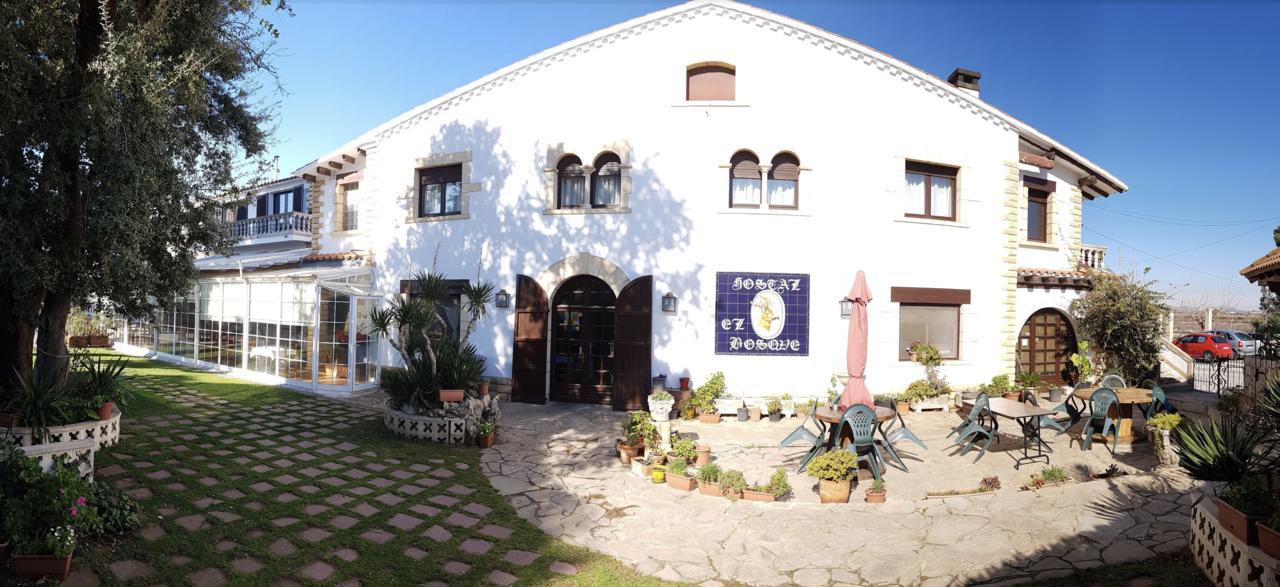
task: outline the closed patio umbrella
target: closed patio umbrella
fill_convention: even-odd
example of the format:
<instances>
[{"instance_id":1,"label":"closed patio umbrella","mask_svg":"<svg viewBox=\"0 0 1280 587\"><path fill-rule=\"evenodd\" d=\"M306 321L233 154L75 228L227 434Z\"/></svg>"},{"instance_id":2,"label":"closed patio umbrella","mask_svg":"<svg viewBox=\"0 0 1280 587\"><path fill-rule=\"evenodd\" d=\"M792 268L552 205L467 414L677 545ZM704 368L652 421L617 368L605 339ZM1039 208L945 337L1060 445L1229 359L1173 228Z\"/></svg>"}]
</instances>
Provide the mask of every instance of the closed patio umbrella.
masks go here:
<instances>
[{"instance_id":1,"label":"closed patio umbrella","mask_svg":"<svg viewBox=\"0 0 1280 587\"><path fill-rule=\"evenodd\" d=\"M862 403L874 408L874 402L865 382L865 371L867 360L868 324L867 303L872 299L863 272L859 270L847 298L853 302L849 323L847 351L847 368L849 377L840 398L840 408L845 409L856 403Z\"/></svg>"}]
</instances>

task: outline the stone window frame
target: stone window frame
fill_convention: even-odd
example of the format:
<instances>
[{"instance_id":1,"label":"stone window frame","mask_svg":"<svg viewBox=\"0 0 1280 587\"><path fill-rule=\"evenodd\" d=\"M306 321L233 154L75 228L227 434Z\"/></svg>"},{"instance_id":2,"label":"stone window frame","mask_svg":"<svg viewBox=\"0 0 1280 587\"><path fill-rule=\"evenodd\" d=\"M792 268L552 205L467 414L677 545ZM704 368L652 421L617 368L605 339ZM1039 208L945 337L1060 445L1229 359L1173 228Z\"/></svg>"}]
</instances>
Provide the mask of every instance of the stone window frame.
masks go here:
<instances>
[{"instance_id":1,"label":"stone window frame","mask_svg":"<svg viewBox=\"0 0 1280 587\"><path fill-rule=\"evenodd\" d=\"M1039 177L1023 172L1019 180L1019 212L1018 247L1051 250L1060 250L1061 242L1056 233L1055 215L1056 211L1055 200L1057 196L1057 185L1055 181ZM1045 241L1032 240L1028 232L1028 225L1030 210L1029 205L1033 190L1045 193Z\"/></svg>"},{"instance_id":2,"label":"stone window frame","mask_svg":"<svg viewBox=\"0 0 1280 587\"><path fill-rule=\"evenodd\" d=\"M480 191L480 183L472 183L472 167L473 155L470 149L458 152L436 153L414 159L414 163L408 189L403 199L407 223L415 223L449 221L471 219L470 206L471 194ZM461 184L460 193L461 201L459 214L431 216L418 216L419 172L424 169L461 164Z\"/></svg>"},{"instance_id":3,"label":"stone window frame","mask_svg":"<svg viewBox=\"0 0 1280 587\"><path fill-rule=\"evenodd\" d=\"M748 153L760 161L755 149L741 148L735 150L729 161L720 163L718 167L730 176L730 190L728 204L720 213L744 214L804 215L799 204L799 175L813 172L813 168L800 163L799 155L794 151L789 149L781 149L776 152L774 158L768 163L756 163L761 176L760 193L760 205L734 205L732 199L732 189L733 157L741 153ZM794 206L776 205L768 205L768 183L773 170L773 161L782 155L787 155L796 159L796 198Z\"/></svg>"},{"instance_id":4,"label":"stone window frame","mask_svg":"<svg viewBox=\"0 0 1280 587\"><path fill-rule=\"evenodd\" d=\"M617 141L591 148L581 148L563 143L551 146L547 150L543 173L544 215L630 214L631 210L630 203L632 188L632 147L625 141ZM558 164L565 155L574 155L583 161L591 161L582 165L586 181L586 201L591 202L591 177L595 170L594 163L604 152L611 152L618 156L620 163L620 184L618 204L606 207L596 207L558 208ZM590 153L591 157L585 157L583 153Z\"/></svg>"}]
</instances>

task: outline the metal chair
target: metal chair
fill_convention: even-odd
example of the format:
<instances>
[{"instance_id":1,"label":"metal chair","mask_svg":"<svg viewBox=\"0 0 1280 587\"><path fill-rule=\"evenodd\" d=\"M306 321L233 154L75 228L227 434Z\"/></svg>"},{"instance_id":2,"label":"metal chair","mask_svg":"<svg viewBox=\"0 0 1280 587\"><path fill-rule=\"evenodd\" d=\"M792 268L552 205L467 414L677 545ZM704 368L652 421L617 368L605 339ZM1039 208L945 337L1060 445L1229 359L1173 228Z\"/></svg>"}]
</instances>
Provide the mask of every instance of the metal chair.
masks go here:
<instances>
[{"instance_id":1,"label":"metal chair","mask_svg":"<svg viewBox=\"0 0 1280 587\"><path fill-rule=\"evenodd\" d=\"M1152 384L1149 388L1152 392L1152 402L1145 407L1144 416L1148 420L1158 413L1162 412L1177 413L1177 409L1171 404L1162 388L1156 383L1150 380L1148 380L1143 383L1144 388L1148 382Z\"/></svg>"},{"instance_id":2,"label":"metal chair","mask_svg":"<svg viewBox=\"0 0 1280 587\"><path fill-rule=\"evenodd\" d=\"M883 407L894 410L894 419L887 423L881 424L881 431L887 441L891 445L905 439L914 442L924 450L928 450L927 446L920 438L907 428L901 413L897 412L893 400L876 401L877 406Z\"/></svg>"},{"instance_id":3,"label":"metal chair","mask_svg":"<svg viewBox=\"0 0 1280 587\"><path fill-rule=\"evenodd\" d=\"M1128 387L1127 385L1121 376L1114 374L1109 374L1104 377L1098 385L1099 388L1104 387L1113 389L1118 389Z\"/></svg>"},{"instance_id":4,"label":"metal chair","mask_svg":"<svg viewBox=\"0 0 1280 587\"><path fill-rule=\"evenodd\" d=\"M1110 408L1118 403L1118 399L1114 389L1104 387L1096 390L1090 399L1090 415L1081 433L1081 445L1083 450L1090 450L1092 438L1095 431L1105 437L1110 433L1113 437L1112 453L1114 453L1118 444L1118 421L1112 419L1109 413Z\"/></svg>"},{"instance_id":5,"label":"metal chair","mask_svg":"<svg viewBox=\"0 0 1280 587\"><path fill-rule=\"evenodd\" d=\"M786 447L801 441L808 442L812 446L801 460L797 472L803 471L810 460L822 451L824 444L823 439L827 432L826 424L814 417L815 407L811 407L804 421L799 426L780 442L779 447ZM810 421L814 422L819 432L815 434L806 427Z\"/></svg>"},{"instance_id":6,"label":"metal chair","mask_svg":"<svg viewBox=\"0 0 1280 587\"><path fill-rule=\"evenodd\" d=\"M875 479L880 480L883 458L879 453L874 437L877 421L875 410L869 406L859 403L851 406L843 413L840 426L848 425L852 434L853 442L845 449L856 456L858 462L866 461Z\"/></svg>"},{"instance_id":7,"label":"metal chair","mask_svg":"<svg viewBox=\"0 0 1280 587\"><path fill-rule=\"evenodd\" d=\"M977 398L966 422L962 424L957 432L956 446L968 439L958 454L964 455L976 444L978 434L984 435L986 439L981 450L975 459L975 463L984 456L992 441L998 438L998 427L995 423L994 415L990 414L989 399L986 393L980 393ZM991 424L985 424L988 420Z\"/></svg>"}]
</instances>

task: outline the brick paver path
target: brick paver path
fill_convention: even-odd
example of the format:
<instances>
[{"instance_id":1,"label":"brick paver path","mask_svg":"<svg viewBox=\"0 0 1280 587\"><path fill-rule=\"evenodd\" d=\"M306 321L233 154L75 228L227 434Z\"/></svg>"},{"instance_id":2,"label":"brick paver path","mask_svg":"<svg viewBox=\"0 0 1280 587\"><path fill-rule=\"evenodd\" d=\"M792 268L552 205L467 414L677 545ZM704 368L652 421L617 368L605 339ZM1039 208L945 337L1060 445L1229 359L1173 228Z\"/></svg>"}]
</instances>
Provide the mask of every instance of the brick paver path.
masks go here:
<instances>
[{"instance_id":1,"label":"brick paver path","mask_svg":"<svg viewBox=\"0 0 1280 587\"><path fill-rule=\"evenodd\" d=\"M956 457L945 432L957 421L955 414L932 413L908 415L908 424L929 446L929 451L901 442L910 473L891 468L885 477L890 493L887 504L865 504L857 488L849 505L817 504L816 480L794 471L803 448L777 449L777 444L799 421L707 424L675 421L676 429L694 434L713 447L713 458L723 467L743 469L749 482L764 482L775 467L786 466L795 495L782 503L731 502L723 498L681 492L640 479L619 463L614 446L622 414L590 406L510 404L504 407L504 426L497 446L481 454L482 469L520 515L555 537L613 556L642 572L666 579L714 584L727 580L755 585L963 585L1002 582L1030 582L1069 575L1077 570L1185 549L1191 506L1201 489L1177 469L1157 469L1149 443L1122 448L1115 457L1097 441L1088 453L1068 444L1068 436L1050 437L1053 461L1079 480L1113 462L1136 473L1114 480L1078 482L1039 491L1019 490L1041 463L1013 471L1011 453L1021 439L1010 424L1000 447L974 465L974 453ZM992 473L1001 477L1003 490L983 496L925 499L926 490L967 488ZM457 507L432 529L438 537L465 532L473 511ZM503 559L515 565L530 559L522 552L508 551Z\"/></svg>"},{"instance_id":2,"label":"brick paver path","mask_svg":"<svg viewBox=\"0 0 1280 587\"><path fill-rule=\"evenodd\" d=\"M500 500L472 464L475 457L456 450L411 445L380 430L382 414L360 406L300 396L296 400L254 407L218 399L159 378L141 377L133 382L179 405L176 413L126 420L121 444L100 454L99 481L123 488L142 503L144 528L131 541L76 556L76 584L123 581L129 584L306 584L315 581L336 584L421 584L437 579L457 584L511 583L535 569L548 576L574 569L562 561L528 552L547 542L546 536L527 530L525 539L513 538L513 527L523 524L509 508L498 512L477 499ZM437 457L411 459L425 451Z\"/></svg>"}]
</instances>

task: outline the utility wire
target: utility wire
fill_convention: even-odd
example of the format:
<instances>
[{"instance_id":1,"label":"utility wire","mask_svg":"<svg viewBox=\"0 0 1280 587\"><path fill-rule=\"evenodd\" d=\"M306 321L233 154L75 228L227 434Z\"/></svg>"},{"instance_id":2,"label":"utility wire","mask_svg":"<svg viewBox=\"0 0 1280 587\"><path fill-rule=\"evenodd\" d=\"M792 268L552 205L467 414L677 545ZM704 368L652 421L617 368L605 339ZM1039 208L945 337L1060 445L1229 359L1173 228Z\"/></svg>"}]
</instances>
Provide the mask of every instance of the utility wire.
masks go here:
<instances>
[{"instance_id":1,"label":"utility wire","mask_svg":"<svg viewBox=\"0 0 1280 587\"><path fill-rule=\"evenodd\" d=\"M1271 227L1267 226L1261 226L1246 231L1240 232L1228 237L1187 249L1166 254L1165 258L1179 255L1199 250L1250 234ZM1144 258L1134 262L1139 262L1146 259Z\"/></svg>"},{"instance_id":2,"label":"utility wire","mask_svg":"<svg viewBox=\"0 0 1280 587\"><path fill-rule=\"evenodd\" d=\"M1197 273L1223 280L1233 284L1239 283L1237 279L1233 279L1210 273L1205 272L1170 260L1164 257L1149 252L1088 227L1083 227L1085 230L1146 255L1153 259L1160 260L1175 266Z\"/></svg>"},{"instance_id":3,"label":"utility wire","mask_svg":"<svg viewBox=\"0 0 1280 587\"><path fill-rule=\"evenodd\" d=\"M1280 216L1275 217L1259 218L1247 220L1211 221L1201 220L1183 219L1142 214L1102 207L1096 207L1092 209L1148 222L1184 226L1214 227L1244 226L1272 222L1280 220Z\"/></svg>"}]
</instances>

